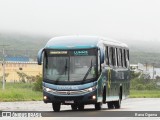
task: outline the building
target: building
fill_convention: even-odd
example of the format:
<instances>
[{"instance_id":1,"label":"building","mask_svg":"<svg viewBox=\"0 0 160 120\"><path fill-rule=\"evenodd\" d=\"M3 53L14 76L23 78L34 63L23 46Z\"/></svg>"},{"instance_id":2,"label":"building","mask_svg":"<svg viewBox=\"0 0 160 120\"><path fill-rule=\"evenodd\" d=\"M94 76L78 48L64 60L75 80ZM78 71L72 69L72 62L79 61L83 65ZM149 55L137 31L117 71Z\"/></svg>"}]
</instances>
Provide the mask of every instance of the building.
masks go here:
<instances>
[{"instance_id":1,"label":"building","mask_svg":"<svg viewBox=\"0 0 160 120\"><path fill-rule=\"evenodd\" d=\"M11 62L5 62L5 73L9 75L5 78L7 82L12 82L19 81L20 78L18 74L17 73L17 72L24 73L29 76L35 76L39 74L42 74L42 66L37 65L37 62L15 62L9 61ZM3 72L3 68L2 63L1 61L0 70L0 76L2 80Z\"/></svg>"}]
</instances>

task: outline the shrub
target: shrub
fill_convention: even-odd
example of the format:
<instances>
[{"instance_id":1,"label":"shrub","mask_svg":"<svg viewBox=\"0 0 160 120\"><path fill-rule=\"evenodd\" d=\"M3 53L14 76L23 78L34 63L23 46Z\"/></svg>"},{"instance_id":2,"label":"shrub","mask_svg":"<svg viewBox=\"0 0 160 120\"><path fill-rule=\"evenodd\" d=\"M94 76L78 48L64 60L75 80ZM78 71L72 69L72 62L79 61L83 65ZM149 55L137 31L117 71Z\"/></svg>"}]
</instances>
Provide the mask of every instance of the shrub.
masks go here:
<instances>
[{"instance_id":1,"label":"shrub","mask_svg":"<svg viewBox=\"0 0 160 120\"><path fill-rule=\"evenodd\" d=\"M42 75L37 75L36 78L36 80L33 85L33 90L36 91L42 91Z\"/></svg>"},{"instance_id":2,"label":"shrub","mask_svg":"<svg viewBox=\"0 0 160 120\"><path fill-rule=\"evenodd\" d=\"M138 85L137 84L135 88L137 89L135 90L145 90L145 86L143 84L139 84Z\"/></svg>"},{"instance_id":3,"label":"shrub","mask_svg":"<svg viewBox=\"0 0 160 120\"><path fill-rule=\"evenodd\" d=\"M147 84L146 87L147 90L154 90L155 89L155 85L153 84Z\"/></svg>"}]
</instances>

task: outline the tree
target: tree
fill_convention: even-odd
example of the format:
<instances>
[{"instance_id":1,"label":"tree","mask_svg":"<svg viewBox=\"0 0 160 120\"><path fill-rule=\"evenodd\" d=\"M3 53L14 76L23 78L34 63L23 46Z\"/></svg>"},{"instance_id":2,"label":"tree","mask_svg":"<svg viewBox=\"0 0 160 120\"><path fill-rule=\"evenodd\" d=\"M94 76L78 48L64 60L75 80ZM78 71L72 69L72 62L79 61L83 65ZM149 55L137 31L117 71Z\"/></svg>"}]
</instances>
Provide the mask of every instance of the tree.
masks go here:
<instances>
[{"instance_id":1,"label":"tree","mask_svg":"<svg viewBox=\"0 0 160 120\"><path fill-rule=\"evenodd\" d=\"M21 72L16 71L18 72L17 73L19 77L19 81L20 81L24 83L26 82L25 79L27 76L25 73Z\"/></svg>"}]
</instances>

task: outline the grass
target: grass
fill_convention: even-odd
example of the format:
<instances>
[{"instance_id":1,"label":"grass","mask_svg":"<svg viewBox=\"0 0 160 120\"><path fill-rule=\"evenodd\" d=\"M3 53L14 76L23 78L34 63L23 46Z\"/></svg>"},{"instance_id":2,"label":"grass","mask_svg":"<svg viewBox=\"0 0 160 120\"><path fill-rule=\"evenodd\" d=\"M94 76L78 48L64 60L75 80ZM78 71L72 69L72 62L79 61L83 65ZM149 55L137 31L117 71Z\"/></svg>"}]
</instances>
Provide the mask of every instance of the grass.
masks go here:
<instances>
[{"instance_id":1,"label":"grass","mask_svg":"<svg viewBox=\"0 0 160 120\"><path fill-rule=\"evenodd\" d=\"M11 101L35 101L42 100L42 92L33 91L32 88L32 84L26 83L7 83L5 87L5 90L2 90L2 84L0 84L0 102L4 101L8 101L6 102Z\"/></svg>"},{"instance_id":2,"label":"grass","mask_svg":"<svg viewBox=\"0 0 160 120\"><path fill-rule=\"evenodd\" d=\"M160 98L160 90L130 90L130 96L128 97L133 98Z\"/></svg>"}]
</instances>

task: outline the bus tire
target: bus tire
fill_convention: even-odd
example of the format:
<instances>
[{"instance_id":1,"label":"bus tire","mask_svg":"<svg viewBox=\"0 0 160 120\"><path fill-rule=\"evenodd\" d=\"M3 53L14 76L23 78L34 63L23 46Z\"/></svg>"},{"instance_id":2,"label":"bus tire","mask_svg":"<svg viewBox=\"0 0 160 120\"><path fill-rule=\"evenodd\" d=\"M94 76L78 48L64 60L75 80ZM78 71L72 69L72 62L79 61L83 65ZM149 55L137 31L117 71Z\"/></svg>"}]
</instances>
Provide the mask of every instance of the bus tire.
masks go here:
<instances>
[{"instance_id":1,"label":"bus tire","mask_svg":"<svg viewBox=\"0 0 160 120\"><path fill-rule=\"evenodd\" d=\"M84 106L85 105L82 104L78 105L78 110L80 110L80 111L84 110Z\"/></svg>"},{"instance_id":2,"label":"bus tire","mask_svg":"<svg viewBox=\"0 0 160 120\"><path fill-rule=\"evenodd\" d=\"M76 104L72 104L71 106L72 110L77 110L78 106Z\"/></svg>"},{"instance_id":3,"label":"bus tire","mask_svg":"<svg viewBox=\"0 0 160 120\"><path fill-rule=\"evenodd\" d=\"M103 103L106 103L106 87L104 87L103 92Z\"/></svg>"},{"instance_id":4,"label":"bus tire","mask_svg":"<svg viewBox=\"0 0 160 120\"><path fill-rule=\"evenodd\" d=\"M96 103L95 104L95 110L101 110L102 106L102 103L100 102Z\"/></svg>"},{"instance_id":5,"label":"bus tire","mask_svg":"<svg viewBox=\"0 0 160 120\"><path fill-rule=\"evenodd\" d=\"M121 105L122 95L122 87L120 87L119 100L114 102L115 109L120 109Z\"/></svg>"},{"instance_id":6,"label":"bus tire","mask_svg":"<svg viewBox=\"0 0 160 120\"><path fill-rule=\"evenodd\" d=\"M114 103L112 102L108 102L107 105L108 105L108 109L114 109Z\"/></svg>"},{"instance_id":7,"label":"bus tire","mask_svg":"<svg viewBox=\"0 0 160 120\"><path fill-rule=\"evenodd\" d=\"M120 109L121 105L121 100L119 99L118 101L114 101L115 110L116 109Z\"/></svg>"},{"instance_id":8,"label":"bus tire","mask_svg":"<svg viewBox=\"0 0 160 120\"><path fill-rule=\"evenodd\" d=\"M53 110L56 112L59 112L60 110L60 105L61 107L60 103L52 103Z\"/></svg>"}]
</instances>

